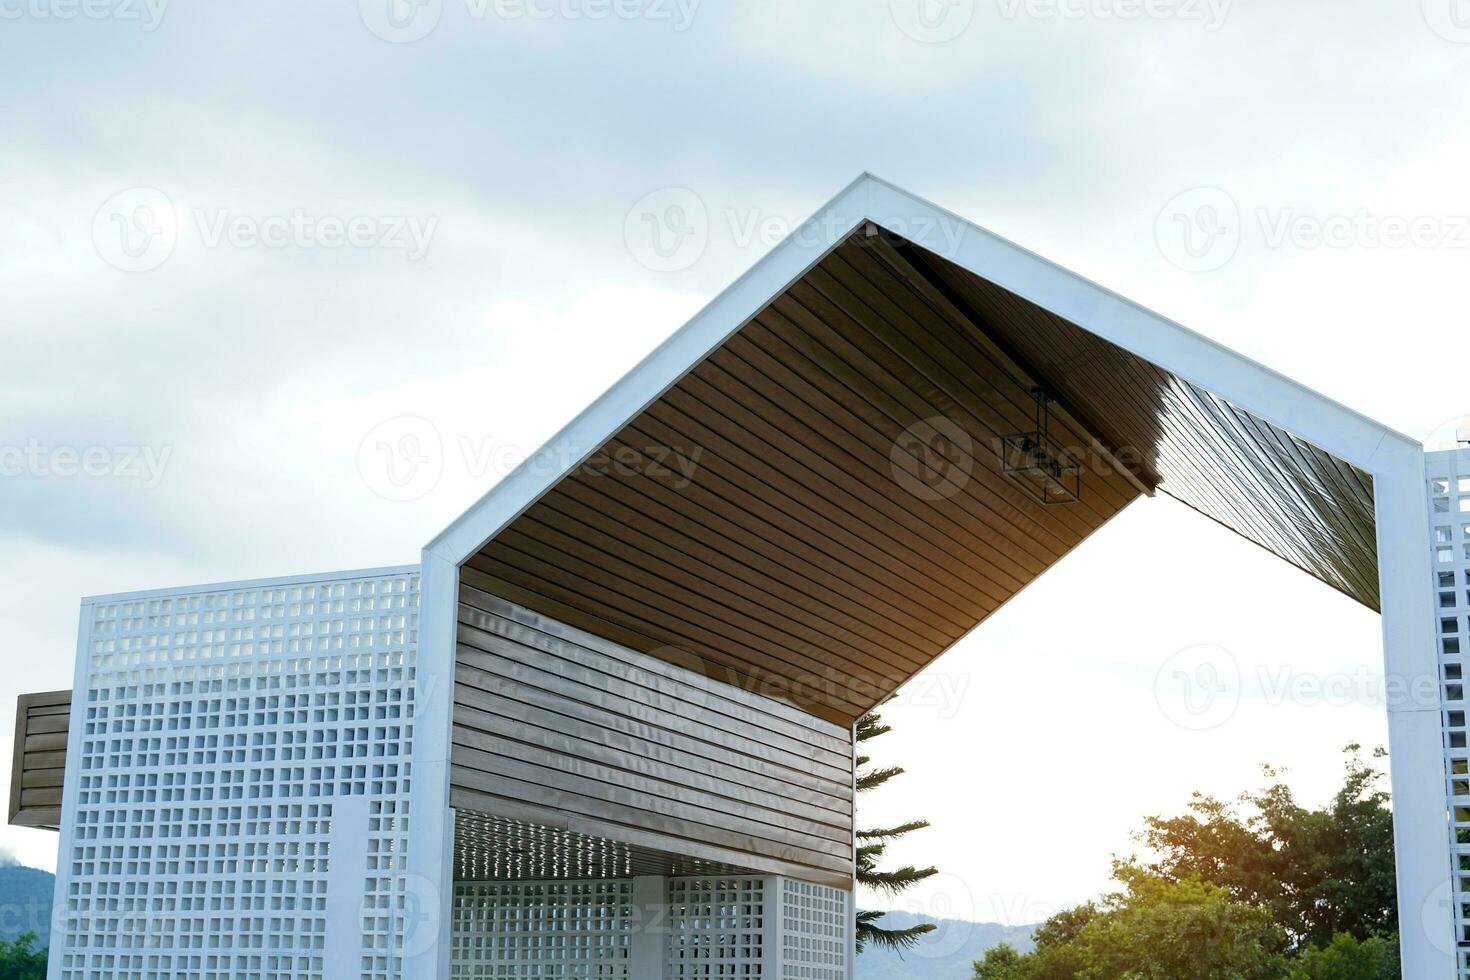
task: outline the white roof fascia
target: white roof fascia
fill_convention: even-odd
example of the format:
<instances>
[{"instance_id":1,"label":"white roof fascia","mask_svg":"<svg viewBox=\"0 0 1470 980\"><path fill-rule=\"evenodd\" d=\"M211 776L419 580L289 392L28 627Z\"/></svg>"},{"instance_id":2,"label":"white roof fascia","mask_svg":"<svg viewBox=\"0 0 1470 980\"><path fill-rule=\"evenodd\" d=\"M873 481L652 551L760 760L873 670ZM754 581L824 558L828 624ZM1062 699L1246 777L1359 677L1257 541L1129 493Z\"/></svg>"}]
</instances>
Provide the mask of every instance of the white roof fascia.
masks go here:
<instances>
[{"instance_id":1,"label":"white roof fascia","mask_svg":"<svg viewBox=\"0 0 1470 980\"><path fill-rule=\"evenodd\" d=\"M867 219L991 282L1359 468L1375 474L1421 448L1416 441L979 226L865 172L686 323L548 442L565 466L549 467L540 452L521 464L427 545L426 551L458 564L466 560L718 347Z\"/></svg>"},{"instance_id":2,"label":"white roof fascia","mask_svg":"<svg viewBox=\"0 0 1470 980\"><path fill-rule=\"evenodd\" d=\"M966 231L945 258L975 274L1100 337L1347 462L1371 472L1384 440L1417 450L1418 442L1218 343L920 198L877 178L869 177L874 221L886 227L888 214L903 222L928 208L940 221L964 223Z\"/></svg>"},{"instance_id":3,"label":"white roof fascia","mask_svg":"<svg viewBox=\"0 0 1470 980\"><path fill-rule=\"evenodd\" d=\"M546 443L552 452L537 452L519 465L426 546L426 551L460 565L506 526L724 342L785 289L800 278L865 219L868 211L867 194L875 185L866 173L853 182L735 281ZM566 462L561 468L547 465L548 458Z\"/></svg>"}]
</instances>

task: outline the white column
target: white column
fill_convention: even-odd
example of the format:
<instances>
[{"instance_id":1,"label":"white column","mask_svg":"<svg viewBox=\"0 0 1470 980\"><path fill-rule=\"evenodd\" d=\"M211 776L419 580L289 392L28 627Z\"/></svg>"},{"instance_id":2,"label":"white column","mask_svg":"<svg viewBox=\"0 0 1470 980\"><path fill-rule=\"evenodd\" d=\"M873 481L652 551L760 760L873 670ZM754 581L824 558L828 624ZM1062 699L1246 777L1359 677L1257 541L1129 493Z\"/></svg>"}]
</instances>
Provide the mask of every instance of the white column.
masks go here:
<instances>
[{"instance_id":1,"label":"white column","mask_svg":"<svg viewBox=\"0 0 1470 980\"><path fill-rule=\"evenodd\" d=\"M668 899L665 878L654 876L641 876L634 879L633 895L634 915L629 953L629 977L657 980L666 976L666 967L668 935Z\"/></svg>"},{"instance_id":2,"label":"white column","mask_svg":"<svg viewBox=\"0 0 1470 980\"><path fill-rule=\"evenodd\" d=\"M764 879L764 928L762 941L764 949L764 964L770 968L772 978L780 978L785 976L783 942L784 896L782 884L783 879L777 876L769 876Z\"/></svg>"},{"instance_id":3,"label":"white column","mask_svg":"<svg viewBox=\"0 0 1470 980\"><path fill-rule=\"evenodd\" d=\"M72 920L67 908L71 879L73 837L77 812L78 793L82 772L82 752L85 735L86 705L85 692L90 688L91 637L94 617L91 600L83 600L80 611L72 700L68 726L68 736L62 794L62 814L59 832L47 974L48 980L61 980L63 955L68 952L67 929Z\"/></svg>"},{"instance_id":4,"label":"white column","mask_svg":"<svg viewBox=\"0 0 1470 980\"><path fill-rule=\"evenodd\" d=\"M1422 451L1396 447L1384 450L1392 456L1374 461L1374 487L1385 664L1389 685L1389 747L1403 976L1430 980L1455 977L1455 939L1450 905L1450 859L1446 786L1443 766L1438 672L1426 478Z\"/></svg>"},{"instance_id":5,"label":"white column","mask_svg":"<svg viewBox=\"0 0 1470 980\"><path fill-rule=\"evenodd\" d=\"M859 826L856 806L858 769L857 762L859 751L857 736L857 722L851 728L853 787L851 798L854 802L852 843L853 863L853 879L848 895L848 911L846 929L846 974L849 980L856 980L857 975L856 962L857 957L856 946L857 931L856 926L857 902L857 852L861 845L858 835Z\"/></svg>"},{"instance_id":6,"label":"white column","mask_svg":"<svg viewBox=\"0 0 1470 980\"><path fill-rule=\"evenodd\" d=\"M425 550L421 572L421 588L409 846L408 851L408 898L417 907L409 909L404 945L404 980L443 980L449 976L451 945L454 829L448 799L458 598L458 566Z\"/></svg>"}]
</instances>

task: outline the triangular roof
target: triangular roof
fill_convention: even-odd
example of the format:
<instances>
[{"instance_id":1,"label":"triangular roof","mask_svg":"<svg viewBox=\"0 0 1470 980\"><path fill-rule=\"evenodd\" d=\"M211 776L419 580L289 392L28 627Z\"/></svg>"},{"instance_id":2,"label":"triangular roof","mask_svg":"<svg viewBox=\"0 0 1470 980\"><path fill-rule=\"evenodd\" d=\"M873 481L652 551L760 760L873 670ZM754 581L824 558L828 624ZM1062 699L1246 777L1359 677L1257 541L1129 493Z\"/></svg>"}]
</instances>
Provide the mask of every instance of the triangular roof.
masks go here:
<instances>
[{"instance_id":1,"label":"triangular roof","mask_svg":"<svg viewBox=\"0 0 1470 980\"><path fill-rule=\"evenodd\" d=\"M878 178L864 173L566 426L543 452L514 471L429 544L428 552L462 566L463 582L627 645L719 670L738 683L757 683L831 720L851 720L900 685L1140 494L1167 492L1372 608L1378 603L1372 476L1418 443L1220 345ZM1034 430L1032 389L1048 393L1050 436L1083 462L1077 502L1044 504L1007 470L1006 435ZM657 473L673 452L694 474L679 487Z\"/></svg>"}]
</instances>

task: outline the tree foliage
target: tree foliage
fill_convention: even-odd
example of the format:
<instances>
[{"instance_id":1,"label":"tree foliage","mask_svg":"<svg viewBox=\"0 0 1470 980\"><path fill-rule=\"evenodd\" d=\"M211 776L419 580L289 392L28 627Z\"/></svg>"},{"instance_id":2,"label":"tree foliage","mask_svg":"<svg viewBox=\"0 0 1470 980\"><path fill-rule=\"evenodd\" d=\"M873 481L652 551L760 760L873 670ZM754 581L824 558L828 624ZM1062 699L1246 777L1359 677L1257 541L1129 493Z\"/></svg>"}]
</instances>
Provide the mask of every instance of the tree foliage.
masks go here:
<instances>
[{"instance_id":1,"label":"tree foliage","mask_svg":"<svg viewBox=\"0 0 1470 980\"><path fill-rule=\"evenodd\" d=\"M1149 817L1138 837L1153 857L1114 863L1121 890L1052 917L1034 932L1035 951L1024 955L1009 947L992 948L975 966L975 980L1387 980L1398 976L1392 826L1388 795L1379 788L1380 774L1362 760L1359 745L1347 747L1344 785L1323 809L1300 806L1277 770L1265 769L1267 786L1230 804L1196 793L1185 815L1171 818Z\"/></svg>"},{"instance_id":2,"label":"tree foliage","mask_svg":"<svg viewBox=\"0 0 1470 980\"><path fill-rule=\"evenodd\" d=\"M1299 972L1293 975L1293 980L1399 980L1400 966L1398 944L1393 939L1374 936L1362 941L1348 934L1341 934L1333 939L1325 948L1306 949L1301 958Z\"/></svg>"},{"instance_id":3,"label":"tree foliage","mask_svg":"<svg viewBox=\"0 0 1470 980\"><path fill-rule=\"evenodd\" d=\"M921 869L910 865L885 870L879 866L888 842L929 826L927 821L917 820L890 827L861 830L857 833L856 878L858 883L889 895L895 895L938 872L933 866ZM879 911L862 911L857 914L857 948L860 953L869 944L895 949L909 949L923 936L936 928L933 924L923 923L904 929L884 929L878 923L884 913ZM871 757L859 753L856 786L859 793L875 790L905 771L897 765L871 769ZM877 712L863 716L856 727L855 738L859 746L890 731Z\"/></svg>"},{"instance_id":4,"label":"tree foliage","mask_svg":"<svg viewBox=\"0 0 1470 980\"><path fill-rule=\"evenodd\" d=\"M1116 864L1115 876L1123 887L1083 913L1072 910L1050 920L1038 933L1036 952L1022 956L1008 948L992 949L975 967L978 980L1276 980L1290 980L1289 966L1283 954L1288 937L1265 909L1236 900L1226 889L1201 880L1169 881L1133 864Z\"/></svg>"},{"instance_id":5,"label":"tree foliage","mask_svg":"<svg viewBox=\"0 0 1470 980\"><path fill-rule=\"evenodd\" d=\"M1294 947L1325 946L1344 933L1362 941L1393 931L1397 927L1392 825L1387 793L1379 787L1382 776L1362 760L1359 745L1347 746L1344 784L1326 807L1313 810L1300 806L1276 770L1266 767L1267 786L1244 794L1233 805L1196 793L1187 814L1172 818L1149 817L1138 839L1160 857L1149 865L1152 872L1173 881L1197 878L1224 886L1241 900L1266 907L1288 931Z\"/></svg>"},{"instance_id":6,"label":"tree foliage","mask_svg":"<svg viewBox=\"0 0 1470 980\"><path fill-rule=\"evenodd\" d=\"M0 980L45 980L47 969L47 951L43 948L38 949L39 937L33 932L26 932L10 943L0 939Z\"/></svg>"}]
</instances>

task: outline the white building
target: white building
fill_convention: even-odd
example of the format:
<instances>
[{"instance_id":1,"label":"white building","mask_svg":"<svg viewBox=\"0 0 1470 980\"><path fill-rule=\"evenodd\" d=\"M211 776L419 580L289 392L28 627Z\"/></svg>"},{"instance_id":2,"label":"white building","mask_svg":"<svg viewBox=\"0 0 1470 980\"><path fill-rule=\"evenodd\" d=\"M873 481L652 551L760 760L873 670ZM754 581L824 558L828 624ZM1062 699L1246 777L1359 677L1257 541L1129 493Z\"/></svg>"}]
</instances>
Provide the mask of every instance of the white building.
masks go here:
<instances>
[{"instance_id":1,"label":"white building","mask_svg":"<svg viewBox=\"0 0 1470 980\"><path fill-rule=\"evenodd\" d=\"M1424 453L1419 444L901 190L861 176L425 548L420 566L132 593L83 600L74 691L21 697L11 822L60 829L52 980L296 978L852 978L853 723L1132 501L1161 492L1177 498L1382 614L1391 699L1390 744L1404 973L1415 978L1470 976L1470 781L1462 678L1470 604L1470 455Z\"/></svg>"}]
</instances>

